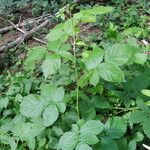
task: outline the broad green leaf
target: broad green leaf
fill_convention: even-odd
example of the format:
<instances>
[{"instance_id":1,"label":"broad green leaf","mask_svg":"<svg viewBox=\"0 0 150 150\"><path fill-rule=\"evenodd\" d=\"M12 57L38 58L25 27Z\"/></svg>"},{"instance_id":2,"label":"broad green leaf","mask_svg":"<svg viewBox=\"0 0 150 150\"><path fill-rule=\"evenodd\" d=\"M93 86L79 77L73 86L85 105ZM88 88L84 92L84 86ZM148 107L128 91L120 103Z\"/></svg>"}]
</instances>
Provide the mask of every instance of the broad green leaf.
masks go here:
<instances>
[{"instance_id":1,"label":"broad green leaf","mask_svg":"<svg viewBox=\"0 0 150 150\"><path fill-rule=\"evenodd\" d=\"M46 59L43 63L42 66L42 70L44 74L45 78L46 78L51 75L55 73L56 73L57 70L60 69L61 61L60 57L57 55L51 55L47 58Z\"/></svg>"},{"instance_id":2,"label":"broad green leaf","mask_svg":"<svg viewBox=\"0 0 150 150\"><path fill-rule=\"evenodd\" d=\"M150 137L150 118L146 119L145 119L143 123L143 130L145 134L146 134L149 139Z\"/></svg>"},{"instance_id":3,"label":"broad green leaf","mask_svg":"<svg viewBox=\"0 0 150 150\"><path fill-rule=\"evenodd\" d=\"M101 77L102 78L107 81L112 82L120 82L118 83L122 82L125 82L125 79L123 71L118 67L112 64L108 63L102 63L99 67L99 73Z\"/></svg>"},{"instance_id":4,"label":"broad green leaf","mask_svg":"<svg viewBox=\"0 0 150 150\"><path fill-rule=\"evenodd\" d=\"M92 101L93 104L95 108L106 109L108 109L110 106L108 102L106 101L104 97L100 96L94 96L91 101Z\"/></svg>"},{"instance_id":5,"label":"broad green leaf","mask_svg":"<svg viewBox=\"0 0 150 150\"><path fill-rule=\"evenodd\" d=\"M81 132L80 137L81 142L86 143L90 145L94 145L99 142L99 140L96 136L95 134L91 133L82 133Z\"/></svg>"},{"instance_id":6,"label":"broad green leaf","mask_svg":"<svg viewBox=\"0 0 150 150\"><path fill-rule=\"evenodd\" d=\"M91 85L92 84L94 86L96 86L98 84L99 80L99 74L98 70L94 69L89 81Z\"/></svg>"},{"instance_id":7,"label":"broad green leaf","mask_svg":"<svg viewBox=\"0 0 150 150\"><path fill-rule=\"evenodd\" d=\"M21 102L20 111L24 116L29 117L35 117L40 115L43 110L44 106L45 105L43 100L41 100L41 97L37 95L36 95L31 94L23 98L23 101Z\"/></svg>"},{"instance_id":8,"label":"broad green leaf","mask_svg":"<svg viewBox=\"0 0 150 150\"><path fill-rule=\"evenodd\" d=\"M48 42L47 46L48 50L53 51L58 51L61 45L60 41L59 40L57 41Z\"/></svg>"},{"instance_id":9,"label":"broad green leaf","mask_svg":"<svg viewBox=\"0 0 150 150\"><path fill-rule=\"evenodd\" d=\"M58 24L55 28L53 28L50 32L46 37L47 40L50 41L56 41L60 39L64 34L63 28L64 24L62 23Z\"/></svg>"},{"instance_id":10,"label":"broad green leaf","mask_svg":"<svg viewBox=\"0 0 150 150\"><path fill-rule=\"evenodd\" d=\"M112 7L111 7L98 6L94 7L92 9L88 9L80 11L80 13L84 14L82 15L88 15L86 14L91 15L98 15L108 13L112 11Z\"/></svg>"},{"instance_id":11,"label":"broad green leaf","mask_svg":"<svg viewBox=\"0 0 150 150\"><path fill-rule=\"evenodd\" d=\"M91 121L87 121L82 127L81 126L80 133L89 133L97 135L103 131L104 127L104 126L100 121L94 120L89 120Z\"/></svg>"},{"instance_id":12,"label":"broad green leaf","mask_svg":"<svg viewBox=\"0 0 150 150\"><path fill-rule=\"evenodd\" d=\"M44 110L42 115L44 120L43 125L46 127L50 126L57 120L59 116L59 112L56 106L55 105L51 105L49 106Z\"/></svg>"},{"instance_id":13,"label":"broad green leaf","mask_svg":"<svg viewBox=\"0 0 150 150\"><path fill-rule=\"evenodd\" d=\"M28 140L32 139L40 134L40 133L46 128L42 126L42 122L38 124L32 123L25 122L27 123L25 123L21 122L16 124L15 124L14 128L12 130L14 136L18 137L22 140Z\"/></svg>"},{"instance_id":14,"label":"broad green leaf","mask_svg":"<svg viewBox=\"0 0 150 150\"><path fill-rule=\"evenodd\" d=\"M48 147L51 149L57 149L58 145L58 141L59 142L57 138L51 137L49 142L48 143Z\"/></svg>"},{"instance_id":15,"label":"broad green leaf","mask_svg":"<svg viewBox=\"0 0 150 150\"><path fill-rule=\"evenodd\" d=\"M138 123L142 122L147 118L147 114L142 111L138 110L132 113L131 114L130 119L129 117L129 122L132 123Z\"/></svg>"},{"instance_id":16,"label":"broad green leaf","mask_svg":"<svg viewBox=\"0 0 150 150\"><path fill-rule=\"evenodd\" d=\"M148 55L144 53L142 54L143 53L139 53L135 54L135 62L142 65L145 63L148 57Z\"/></svg>"},{"instance_id":17,"label":"broad green leaf","mask_svg":"<svg viewBox=\"0 0 150 150\"><path fill-rule=\"evenodd\" d=\"M142 93L147 96L150 97L150 90L146 89L141 91L143 92Z\"/></svg>"},{"instance_id":18,"label":"broad green leaf","mask_svg":"<svg viewBox=\"0 0 150 150\"><path fill-rule=\"evenodd\" d=\"M81 143L78 143L75 149L76 150L92 150L92 148L88 145L85 143L79 142Z\"/></svg>"},{"instance_id":19,"label":"broad green leaf","mask_svg":"<svg viewBox=\"0 0 150 150\"><path fill-rule=\"evenodd\" d=\"M102 138L100 143L97 145L96 145L95 149L98 150L119 150L117 145L116 141L113 140L109 138Z\"/></svg>"},{"instance_id":20,"label":"broad green leaf","mask_svg":"<svg viewBox=\"0 0 150 150\"><path fill-rule=\"evenodd\" d=\"M25 64L25 69L30 70L31 70L35 69L35 64L36 62L40 62L46 53L46 48L42 46L34 46L36 47L32 48L28 55L27 59L25 61L24 66Z\"/></svg>"},{"instance_id":21,"label":"broad green leaf","mask_svg":"<svg viewBox=\"0 0 150 150\"><path fill-rule=\"evenodd\" d=\"M123 118L119 117L111 117L113 118L109 118L106 124L106 126L105 131L106 129L106 134L107 136L112 138L115 139L121 138L126 132L127 124Z\"/></svg>"},{"instance_id":22,"label":"broad green leaf","mask_svg":"<svg viewBox=\"0 0 150 150\"><path fill-rule=\"evenodd\" d=\"M88 80L89 80L91 73L91 72L87 73L84 73L80 78L78 83L81 88L82 88L88 84Z\"/></svg>"},{"instance_id":23,"label":"broad green leaf","mask_svg":"<svg viewBox=\"0 0 150 150\"><path fill-rule=\"evenodd\" d=\"M121 66L125 64L130 59L131 55L131 53L129 49L123 44L115 44L113 45L109 47L107 47L109 48L105 50L105 62L110 63L111 63L117 66Z\"/></svg>"},{"instance_id":24,"label":"broad green leaf","mask_svg":"<svg viewBox=\"0 0 150 150\"><path fill-rule=\"evenodd\" d=\"M59 87L55 89L54 90L52 94L52 97L53 101L58 102L62 102L65 94L64 88L63 87Z\"/></svg>"},{"instance_id":25,"label":"broad green leaf","mask_svg":"<svg viewBox=\"0 0 150 150\"><path fill-rule=\"evenodd\" d=\"M126 138L122 137L124 138L119 139L115 142L117 142L118 149L121 150L119 149L123 150L127 150L128 148L128 146Z\"/></svg>"},{"instance_id":26,"label":"broad green leaf","mask_svg":"<svg viewBox=\"0 0 150 150\"><path fill-rule=\"evenodd\" d=\"M61 51L57 53L59 56L67 60L73 61L73 55L69 52L63 51Z\"/></svg>"},{"instance_id":27,"label":"broad green leaf","mask_svg":"<svg viewBox=\"0 0 150 150\"><path fill-rule=\"evenodd\" d=\"M64 27L62 28L64 28L64 32L66 32L66 34L70 36L74 36L75 34L75 29L74 31L76 24L73 20L74 19L69 19L64 23Z\"/></svg>"},{"instance_id":28,"label":"broad green leaf","mask_svg":"<svg viewBox=\"0 0 150 150\"><path fill-rule=\"evenodd\" d=\"M27 140L27 143L28 147L30 150L34 150L36 145L36 141L34 137L33 139Z\"/></svg>"},{"instance_id":29,"label":"broad green leaf","mask_svg":"<svg viewBox=\"0 0 150 150\"><path fill-rule=\"evenodd\" d=\"M128 150L136 150L137 146L136 140L134 139L130 141L128 145Z\"/></svg>"},{"instance_id":30,"label":"broad green leaf","mask_svg":"<svg viewBox=\"0 0 150 150\"><path fill-rule=\"evenodd\" d=\"M89 56L87 58L83 59L83 63L84 62L87 69L88 70L94 69L95 68L102 62L104 54L103 50L98 47L94 47L92 51L90 53L89 51Z\"/></svg>"},{"instance_id":31,"label":"broad green leaf","mask_svg":"<svg viewBox=\"0 0 150 150\"><path fill-rule=\"evenodd\" d=\"M67 132L62 135L59 141L59 144L58 149L61 150L74 150L74 149L76 146L78 141L78 137L77 133L71 132L72 131L68 132Z\"/></svg>"},{"instance_id":32,"label":"broad green leaf","mask_svg":"<svg viewBox=\"0 0 150 150\"><path fill-rule=\"evenodd\" d=\"M3 108L7 108L7 107L9 100L7 97L5 98L0 98L0 112Z\"/></svg>"},{"instance_id":33,"label":"broad green leaf","mask_svg":"<svg viewBox=\"0 0 150 150\"><path fill-rule=\"evenodd\" d=\"M63 102L58 102L60 103L56 103L56 104L58 108L59 112L64 113L66 109L66 104Z\"/></svg>"}]
</instances>

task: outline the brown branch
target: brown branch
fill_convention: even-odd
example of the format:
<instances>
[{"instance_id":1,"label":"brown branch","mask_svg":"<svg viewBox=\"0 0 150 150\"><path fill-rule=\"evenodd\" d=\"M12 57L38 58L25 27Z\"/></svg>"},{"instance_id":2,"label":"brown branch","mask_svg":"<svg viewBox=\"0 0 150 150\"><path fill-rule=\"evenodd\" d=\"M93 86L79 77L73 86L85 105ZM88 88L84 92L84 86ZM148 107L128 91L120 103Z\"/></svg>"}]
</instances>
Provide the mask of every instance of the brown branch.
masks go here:
<instances>
[{"instance_id":1,"label":"brown branch","mask_svg":"<svg viewBox=\"0 0 150 150\"><path fill-rule=\"evenodd\" d=\"M45 20L42 24L41 24L35 28L34 28L28 32L26 32L23 34L24 35L18 38L14 41L9 43L8 44L1 47L0 48L0 53L5 51L6 50L14 47L15 46L21 45L19 44L31 38L35 32L39 31L40 29L46 26L50 23L50 19Z\"/></svg>"},{"instance_id":2,"label":"brown branch","mask_svg":"<svg viewBox=\"0 0 150 150\"><path fill-rule=\"evenodd\" d=\"M25 26L29 24L29 25L34 26L36 24L38 24L47 19L45 18L49 15L50 17L50 14L46 14L46 15L38 17L39 18L28 21L24 21L23 23L20 23L20 20L18 24L14 25L13 23L2 18L0 18L2 20L6 22L8 22L12 25L11 26L5 27L0 29L0 34L3 34L10 31L11 30L16 29L14 28L19 27L20 28Z\"/></svg>"}]
</instances>

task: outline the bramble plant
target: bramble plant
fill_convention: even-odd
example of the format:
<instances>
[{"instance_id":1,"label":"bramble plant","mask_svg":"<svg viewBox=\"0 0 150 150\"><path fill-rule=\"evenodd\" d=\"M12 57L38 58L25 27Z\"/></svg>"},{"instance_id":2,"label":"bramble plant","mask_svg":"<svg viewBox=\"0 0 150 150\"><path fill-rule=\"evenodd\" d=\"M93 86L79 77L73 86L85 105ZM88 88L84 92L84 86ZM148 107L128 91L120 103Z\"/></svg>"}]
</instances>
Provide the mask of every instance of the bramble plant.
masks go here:
<instances>
[{"instance_id":1,"label":"bramble plant","mask_svg":"<svg viewBox=\"0 0 150 150\"><path fill-rule=\"evenodd\" d=\"M7 149L8 143L12 150L18 149L23 150L28 148L32 150L52 149L59 150L120 150L135 150L137 144L144 140L148 143L150 136L150 132L149 128L150 124L150 105L148 100L149 92L148 88L150 80L149 71L148 55L144 52L148 49L139 44L132 31L129 32L125 31L117 34L115 38L110 37L106 43L95 43L88 41L81 37L82 31L80 24L96 23L97 15L101 15L112 12L112 7L95 6L92 8L83 10L73 15L69 6L63 14L57 15L67 19L53 28L46 37L48 43L46 47L42 46L37 46L29 50L27 57L24 63L23 71L17 72L15 76L9 74L5 80L6 85L8 88L0 100L0 109L2 113L0 133L1 149ZM108 32L112 33L113 25L111 25ZM4 85L1 84L2 91ZM129 135L125 134L130 131ZM9 108L13 105L13 109Z\"/></svg>"}]
</instances>

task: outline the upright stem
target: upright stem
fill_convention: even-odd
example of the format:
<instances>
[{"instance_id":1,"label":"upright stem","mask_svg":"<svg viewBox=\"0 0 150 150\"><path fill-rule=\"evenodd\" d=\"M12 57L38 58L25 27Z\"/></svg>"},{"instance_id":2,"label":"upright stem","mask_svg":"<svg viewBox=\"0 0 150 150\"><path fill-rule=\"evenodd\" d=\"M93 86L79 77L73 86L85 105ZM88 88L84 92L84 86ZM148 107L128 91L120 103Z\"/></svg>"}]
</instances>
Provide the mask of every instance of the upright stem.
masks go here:
<instances>
[{"instance_id":1,"label":"upright stem","mask_svg":"<svg viewBox=\"0 0 150 150\"><path fill-rule=\"evenodd\" d=\"M77 85L76 90L76 107L78 118L79 119L80 119L79 108L79 89L78 76L78 69L77 62L76 49L76 36L74 36L73 39L73 46L74 60L75 73L76 81L76 87Z\"/></svg>"}]
</instances>

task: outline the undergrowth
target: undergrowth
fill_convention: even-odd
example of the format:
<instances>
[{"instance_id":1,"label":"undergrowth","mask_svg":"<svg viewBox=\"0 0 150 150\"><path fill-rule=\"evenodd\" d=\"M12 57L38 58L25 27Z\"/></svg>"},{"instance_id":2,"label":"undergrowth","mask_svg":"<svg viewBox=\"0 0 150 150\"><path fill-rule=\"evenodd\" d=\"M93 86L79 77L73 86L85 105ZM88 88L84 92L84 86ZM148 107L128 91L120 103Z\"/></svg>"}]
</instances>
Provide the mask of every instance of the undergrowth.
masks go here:
<instances>
[{"instance_id":1,"label":"undergrowth","mask_svg":"<svg viewBox=\"0 0 150 150\"><path fill-rule=\"evenodd\" d=\"M64 150L129 150L143 149L142 144L150 144L150 103L149 99L150 95L150 82L149 45L143 45L140 40L144 39L149 40L149 27L144 27L147 23L147 16L144 17L135 15L140 18L133 20L134 16L131 12L129 16L124 14L121 19L119 12L122 6L118 8L114 7L102 6L96 6L88 8L83 8L80 12L72 13L74 8L69 6L57 13L57 17L63 20L57 25L47 34L46 38L49 43L45 46L36 46L31 49L27 49L27 57L23 60L17 61L16 66L11 68L15 70L5 70L5 73L0 76L0 109L1 113L0 126L0 148L3 150L9 149L14 150L34 149L39 150L51 149ZM93 34L89 28L99 28L98 32ZM124 23L116 21L119 16L120 21L124 20ZM126 10L132 9L132 6ZM86 34L82 31L86 30ZM140 20L141 17L145 19Z\"/></svg>"}]
</instances>

